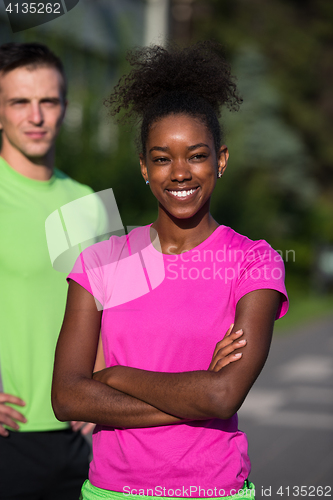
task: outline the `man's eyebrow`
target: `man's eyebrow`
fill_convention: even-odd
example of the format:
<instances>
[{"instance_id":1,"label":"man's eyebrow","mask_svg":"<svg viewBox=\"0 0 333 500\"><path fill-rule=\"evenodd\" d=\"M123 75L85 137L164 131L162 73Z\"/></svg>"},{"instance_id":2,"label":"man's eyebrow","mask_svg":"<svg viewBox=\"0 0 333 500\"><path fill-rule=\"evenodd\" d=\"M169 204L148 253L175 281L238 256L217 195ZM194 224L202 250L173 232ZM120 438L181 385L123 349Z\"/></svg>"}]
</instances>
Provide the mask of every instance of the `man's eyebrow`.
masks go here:
<instances>
[{"instance_id":1,"label":"man's eyebrow","mask_svg":"<svg viewBox=\"0 0 333 500\"><path fill-rule=\"evenodd\" d=\"M29 99L25 97L16 97L8 99L8 101L6 102L13 103L19 101L29 101Z\"/></svg>"},{"instance_id":2,"label":"man's eyebrow","mask_svg":"<svg viewBox=\"0 0 333 500\"><path fill-rule=\"evenodd\" d=\"M210 149L208 144L203 143L199 143L188 147L188 150L191 151L196 149L200 147L208 147L206 148Z\"/></svg>"},{"instance_id":3,"label":"man's eyebrow","mask_svg":"<svg viewBox=\"0 0 333 500\"><path fill-rule=\"evenodd\" d=\"M25 101L29 102L31 99L27 97L23 97L23 96L21 97L15 97L8 99L7 103L14 103L20 101ZM59 102L62 100L57 96L46 96L38 100L41 101L48 101Z\"/></svg>"},{"instance_id":4,"label":"man's eyebrow","mask_svg":"<svg viewBox=\"0 0 333 500\"><path fill-rule=\"evenodd\" d=\"M40 99L41 102L46 101L61 102L61 98L60 98L57 96L51 97L53 96L48 96L50 97L45 97Z\"/></svg>"}]
</instances>

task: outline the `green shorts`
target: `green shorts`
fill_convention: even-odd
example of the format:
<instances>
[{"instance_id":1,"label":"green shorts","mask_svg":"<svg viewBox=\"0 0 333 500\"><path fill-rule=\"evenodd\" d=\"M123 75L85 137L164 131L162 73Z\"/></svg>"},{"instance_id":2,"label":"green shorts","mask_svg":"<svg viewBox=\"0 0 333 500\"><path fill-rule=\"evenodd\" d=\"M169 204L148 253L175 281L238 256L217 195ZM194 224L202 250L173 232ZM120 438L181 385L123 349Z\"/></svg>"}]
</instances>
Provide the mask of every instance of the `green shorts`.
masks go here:
<instances>
[{"instance_id":1,"label":"green shorts","mask_svg":"<svg viewBox=\"0 0 333 500\"><path fill-rule=\"evenodd\" d=\"M159 500L157 499L166 500L188 500L178 497L165 497L149 496L133 495L120 492L116 492L95 487L91 484L89 480L86 480L83 485L81 491L80 500L128 500L135 500L136 496L140 500ZM209 497L213 500L255 500L255 488L253 483L246 481L242 489L238 493L231 496L217 497ZM205 497L196 498L188 497L192 500L206 500Z\"/></svg>"}]
</instances>

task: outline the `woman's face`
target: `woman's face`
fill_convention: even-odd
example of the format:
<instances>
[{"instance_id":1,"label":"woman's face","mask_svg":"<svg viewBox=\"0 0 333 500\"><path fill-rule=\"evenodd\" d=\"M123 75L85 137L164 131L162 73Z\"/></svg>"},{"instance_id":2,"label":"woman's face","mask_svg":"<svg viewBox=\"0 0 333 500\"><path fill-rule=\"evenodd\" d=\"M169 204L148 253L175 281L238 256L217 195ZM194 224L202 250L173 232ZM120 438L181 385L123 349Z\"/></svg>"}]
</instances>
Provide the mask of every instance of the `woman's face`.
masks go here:
<instances>
[{"instance_id":1,"label":"woman's face","mask_svg":"<svg viewBox=\"0 0 333 500\"><path fill-rule=\"evenodd\" d=\"M218 171L223 174L227 164L228 154L227 146L222 146L217 156L213 138L207 127L200 120L187 115L170 115L155 122L151 127L146 146L146 157L140 156L141 169L144 179L149 181L150 187L154 195L163 209L176 218L184 219L192 217L202 209L209 211L209 202L216 183Z\"/></svg>"}]
</instances>

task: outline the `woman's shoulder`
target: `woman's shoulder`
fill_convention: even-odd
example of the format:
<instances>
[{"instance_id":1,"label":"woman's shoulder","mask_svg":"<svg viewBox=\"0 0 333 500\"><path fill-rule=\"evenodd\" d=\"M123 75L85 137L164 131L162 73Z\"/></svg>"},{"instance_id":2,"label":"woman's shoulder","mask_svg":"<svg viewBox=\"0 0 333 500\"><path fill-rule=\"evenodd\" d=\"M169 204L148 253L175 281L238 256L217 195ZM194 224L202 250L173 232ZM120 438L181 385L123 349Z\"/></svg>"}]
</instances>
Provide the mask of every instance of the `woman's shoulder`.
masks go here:
<instances>
[{"instance_id":1,"label":"woman's shoulder","mask_svg":"<svg viewBox=\"0 0 333 500\"><path fill-rule=\"evenodd\" d=\"M137 252L137 247L144 248L148 243L147 237L149 237L149 226L141 226L130 229L132 230L126 234L115 234L110 236L109 239L95 243L83 250L81 255L86 264L89 262L101 265L110 264L121 259L128 257Z\"/></svg>"},{"instance_id":2,"label":"woman's shoulder","mask_svg":"<svg viewBox=\"0 0 333 500\"><path fill-rule=\"evenodd\" d=\"M226 226L220 226L221 228L217 244L226 246L231 249L243 249L243 251L250 251L255 249L259 249L266 250L270 249L274 251L269 243L265 239L254 240L246 236L239 233L230 227Z\"/></svg>"}]
</instances>

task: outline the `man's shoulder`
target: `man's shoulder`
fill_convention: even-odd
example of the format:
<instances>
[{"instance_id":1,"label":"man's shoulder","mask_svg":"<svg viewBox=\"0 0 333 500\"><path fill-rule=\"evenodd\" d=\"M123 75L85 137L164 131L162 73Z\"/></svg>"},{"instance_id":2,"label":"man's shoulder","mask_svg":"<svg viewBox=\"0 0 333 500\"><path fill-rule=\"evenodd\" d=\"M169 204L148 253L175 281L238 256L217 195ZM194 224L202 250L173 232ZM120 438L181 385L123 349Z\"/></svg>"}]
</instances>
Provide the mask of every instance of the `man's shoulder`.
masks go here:
<instances>
[{"instance_id":1,"label":"man's shoulder","mask_svg":"<svg viewBox=\"0 0 333 500\"><path fill-rule=\"evenodd\" d=\"M54 170L54 175L56 179L58 184L59 184L68 190L73 191L73 193L79 197L85 196L90 194L94 192L92 188L75 180L60 170L56 168Z\"/></svg>"}]
</instances>

